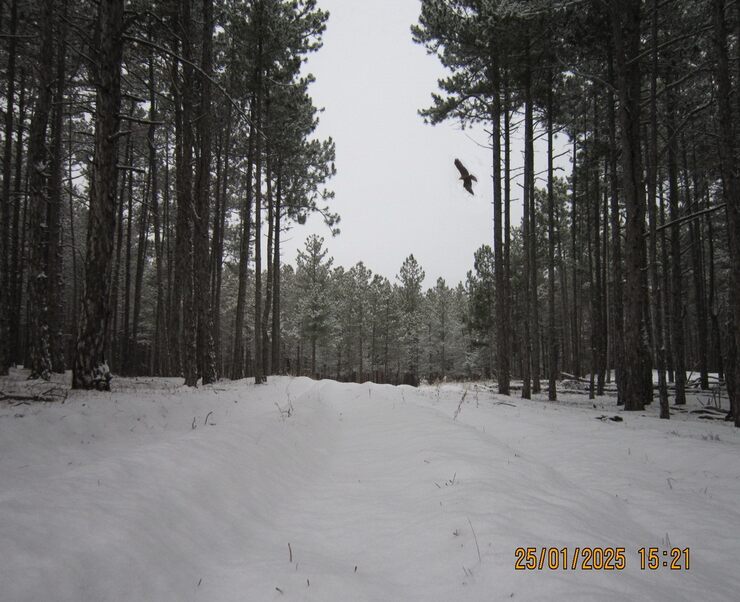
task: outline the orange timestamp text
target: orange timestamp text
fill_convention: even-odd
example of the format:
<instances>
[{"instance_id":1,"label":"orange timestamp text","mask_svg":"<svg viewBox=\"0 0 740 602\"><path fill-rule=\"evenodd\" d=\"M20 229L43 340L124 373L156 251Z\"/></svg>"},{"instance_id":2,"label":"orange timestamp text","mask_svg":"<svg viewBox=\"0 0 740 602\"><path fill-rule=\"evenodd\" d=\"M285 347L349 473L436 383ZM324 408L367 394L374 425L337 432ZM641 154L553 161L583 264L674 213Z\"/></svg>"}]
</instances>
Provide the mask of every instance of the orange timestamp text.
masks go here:
<instances>
[{"instance_id":1,"label":"orange timestamp text","mask_svg":"<svg viewBox=\"0 0 740 602\"><path fill-rule=\"evenodd\" d=\"M620 571L627 568L626 548L622 547L517 547L514 553L515 560L514 565L515 570L545 570ZM653 571L663 568L674 570L690 570L690 548L670 548L644 547L637 550L641 570Z\"/></svg>"}]
</instances>

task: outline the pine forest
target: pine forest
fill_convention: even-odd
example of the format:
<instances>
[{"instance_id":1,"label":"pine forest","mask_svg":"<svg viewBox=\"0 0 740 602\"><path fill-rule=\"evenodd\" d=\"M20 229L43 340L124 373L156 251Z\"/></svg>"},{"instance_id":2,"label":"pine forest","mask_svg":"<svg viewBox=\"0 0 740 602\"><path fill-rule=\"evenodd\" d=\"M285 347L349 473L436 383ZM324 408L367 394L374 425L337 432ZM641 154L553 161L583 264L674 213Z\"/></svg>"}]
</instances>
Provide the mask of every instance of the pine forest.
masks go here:
<instances>
[{"instance_id":1,"label":"pine forest","mask_svg":"<svg viewBox=\"0 0 740 602\"><path fill-rule=\"evenodd\" d=\"M643 431L659 487L645 517L691 482L695 492L715 488L698 468L683 480L673 456L721 459L722 483L740 483L740 4L727 0L0 0L0 474L5 482L27 483L16 467L106 434L120 446L181 427L189 439L241 424L242 433L264 420L268 448L258 442L212 455L274 462L305 441L280 425L306 428L305 442L355 436L362 479L379 479L377 494L392 497L400 490L388 482L384 493L382 468L420 453L415 479L438 460L430 450L444 437L461 466L426 482L437 485L418 499L450 494L473 478L465 459L513 453L529 432L544 447L531 447L550 468L519 472L533 478L525 493L510 499L509 516L530 505L531 490L548 482L543 499L568 495L551 475L554 459L581 440L604 465L574 457L564 482L635 460ZM376 584L360 582L362 562L319 591L320 572L302 574L299 539L317 500L335 495L301 488L302 521L287 512L273 526L296 575L253 570L239 586L268 588L246 599L285 599L300 585L310 599L489 599L497 573L484 565L515 566L510 539L497 562L496 537L506 530L474 509L448 531L467 547L454 579L443 579L444 550L410 574L435 575L417 591L392 567ZM171 566L172 581L130 589L93 578L92 598L81 597L86 581L63 580L59 599L238 599ZM704 534L685 535L680 546L698 555L715 532L726 563L738 556L737 484L716 495L728 500ZM638 579L621 598L591 592L580 577L567 585L525 585L511 576L500 596L523 592L524 599L640 599ZM718 565L711 575L693 567L687 599L733 600L740 586ZM642 538L624 535L638 565L637 546L660 546L672 555L683 522L673 515L648 522L658 534ZM584 526L619 504L621 477L613 476L608 500L587 498L583 532L583 542L560 538L558 548L602 545ZM25 519L11 504L0 520L2 557L25 554ZM291 464L248 475L264 482L264 514L282 502ZM0 568L0 590L8 599L55 599L54 588L37 590ZM331 550L340 558L364 535L337 537ZM300 465L321 461L315 442L295 454ZM435 258L470 248L451 272ZM479 450L458 428L464 419L482 437ZM495 475L513 491L525 492L506 467ZM69 465L87 465L82 451L70 451ZM429 412L444 414L437 439ZM243 500L252 494L228 489L225 499Z\"/></svg>"}]
</instances>

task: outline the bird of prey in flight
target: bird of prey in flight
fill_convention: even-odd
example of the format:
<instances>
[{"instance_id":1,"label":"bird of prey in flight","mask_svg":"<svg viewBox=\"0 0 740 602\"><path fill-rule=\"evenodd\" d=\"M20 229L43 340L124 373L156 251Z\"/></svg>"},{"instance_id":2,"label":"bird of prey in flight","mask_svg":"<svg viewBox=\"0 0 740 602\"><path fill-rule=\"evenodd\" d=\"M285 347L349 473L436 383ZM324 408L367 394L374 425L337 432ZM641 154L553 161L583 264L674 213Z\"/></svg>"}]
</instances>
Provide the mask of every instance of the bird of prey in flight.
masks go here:
<instances>
[{"instance_id":1,"label":"bird of prey in flight","mask_svg":"<svg viewBox=\"0 0 740 602\"><path fill-rule=\"evenodd\" d=\"M459 179L463 181L463 185L464 189L468 191L472 195L474 195L472 184L473 181L477 182L477 178L473 175L468 172L468 171L459 159L455 159L454 163L457 168L461 174Z\"/></svg>"}]
</instances>

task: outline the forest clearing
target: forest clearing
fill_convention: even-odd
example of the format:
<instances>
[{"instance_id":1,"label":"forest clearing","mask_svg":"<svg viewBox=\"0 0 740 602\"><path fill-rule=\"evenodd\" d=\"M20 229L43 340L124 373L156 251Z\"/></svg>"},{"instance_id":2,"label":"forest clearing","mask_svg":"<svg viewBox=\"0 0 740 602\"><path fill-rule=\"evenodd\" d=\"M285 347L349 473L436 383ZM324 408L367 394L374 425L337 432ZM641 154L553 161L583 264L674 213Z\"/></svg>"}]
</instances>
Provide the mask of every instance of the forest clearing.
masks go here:
<instances>
[{"instance_id":1,"label":"forest clearing","mask_svg":"<svg viewBox=\"0 0 740 602\"><path fill-rule=\"evenodd\" d=\"M544 600L735 600L740 581L734 562L740 552L737 500L740 495L740 431L724 421L705 421L689 413L669 422L658 420L657 409L643 413L619 412L623 423L598 418L615 415L612 399L599 397L593 405L583 396L562 395L560 402L514 399L494 393L483 383L450 383L416 388L277 377L261 387L242 379L190 390L177 379L147 378L115 379L111 393L72 392L65 402L0 403L0 539L4 553L0 571L0 599L16 601L193 600L224 601L249 600ZM624 547L627 567L615 571L514 570L516 547L559 548ZM639 547L690 548L689 570L640 570ZM2 382L18 391L31 390L23 371ZM687 409L703 407L691 398Z\"/></svg>"}]
</instances>

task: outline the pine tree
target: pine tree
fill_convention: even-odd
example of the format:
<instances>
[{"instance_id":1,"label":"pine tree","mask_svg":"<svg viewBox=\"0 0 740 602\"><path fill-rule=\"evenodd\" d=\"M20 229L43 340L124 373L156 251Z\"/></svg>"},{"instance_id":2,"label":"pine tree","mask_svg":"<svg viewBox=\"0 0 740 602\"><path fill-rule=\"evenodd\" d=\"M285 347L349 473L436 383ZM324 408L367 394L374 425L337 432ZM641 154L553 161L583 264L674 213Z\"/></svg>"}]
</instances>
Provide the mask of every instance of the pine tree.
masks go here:
<instances>
[{"instance_id":1,"label":"pine tree","mask_svg":"<svg viewBox=\"0 0 740 602\"><path fill-rule=\"evenodd\" d=\"M103 354L108 334L106 330L109 310L109 297L115 224L116 187L118 172L116 164L121 102L121 71L124 19L124 0L113 0L100 4L99 13L100 32L99 65L94 69L97 92L95 123L95 151L91 186L84 290L73 372L73 388L88 388L109 389L110 374Z\"/></svg>"}]
</instances>

